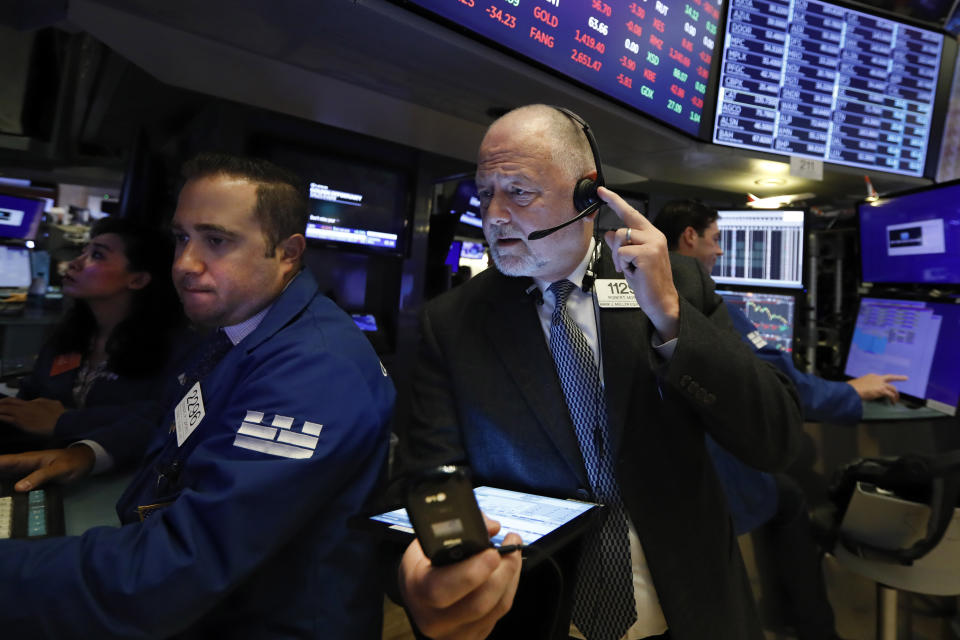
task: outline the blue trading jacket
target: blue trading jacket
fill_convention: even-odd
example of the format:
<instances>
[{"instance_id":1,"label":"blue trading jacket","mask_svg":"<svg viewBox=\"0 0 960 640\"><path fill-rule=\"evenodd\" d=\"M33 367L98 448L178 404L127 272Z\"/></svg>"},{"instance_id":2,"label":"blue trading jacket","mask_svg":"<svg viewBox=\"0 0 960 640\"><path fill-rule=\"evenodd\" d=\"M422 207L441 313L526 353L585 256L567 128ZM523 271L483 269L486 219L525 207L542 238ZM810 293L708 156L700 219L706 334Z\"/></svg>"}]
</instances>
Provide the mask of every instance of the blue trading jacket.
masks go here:
<instances>
[{"instance_id":1,"label":"blue trading jacket","mask_svg":"<svg viewBox=\"0 0 960 640\"><path fill-rule=\"evenodd\" d=\"M851 423L859 422L862 412L862 402L852 386L844 382L832 382L797 370L788 354L770 346L760 346L752 339L756 333L756 327L735 305L727 304L729 315L736 329L746 343L756 350L757 356L777 367L791 379L798 391L805 419L809 420ZM723 486L738 535L751 531L765 523L776 513L778 498L775 482L771 475L747 466L708 437L707 446Z\"/></svg>"},{"instance_id":2,"label":"blue trading jacket","mask_svg":"<svg viewBox=\"0 0 960 640\"><path fill-rule=\"evenodd\" d=\"M342 311L318 292L314 278L304 271L284 291L258 328L231 350L201 383L205 416L181 447L177 445L172 408L158 423L142 466L118 504L122 528L97 527L78 537L0 544L0 623L4 636L39 638L150 638L175 637L379 639L383 600L374 578L374 542L347 530L346 519L359 510L384 474L394 388L365 337ZM165 503L140 523L136 507Z\"/></svg>"},{"instance_id":3,"label":"blue trading jacket","mask_svg":"<svg viewBox=\"0 0 960 640\"><path fill-rule=\"evenodd\" d=\"M758 356L776 367L788 376L795 385L800 398L805 420L849 424L854 424L860 421L862 414L862 401L853 387L845 382L829 381L814 375L804 373L796 369L790 355L769 345L758 348L748 336L757 331L755 326L735 305L727 304L727 309L735 327L745 342L755 349Z\"/></svg>"}]
</instances>

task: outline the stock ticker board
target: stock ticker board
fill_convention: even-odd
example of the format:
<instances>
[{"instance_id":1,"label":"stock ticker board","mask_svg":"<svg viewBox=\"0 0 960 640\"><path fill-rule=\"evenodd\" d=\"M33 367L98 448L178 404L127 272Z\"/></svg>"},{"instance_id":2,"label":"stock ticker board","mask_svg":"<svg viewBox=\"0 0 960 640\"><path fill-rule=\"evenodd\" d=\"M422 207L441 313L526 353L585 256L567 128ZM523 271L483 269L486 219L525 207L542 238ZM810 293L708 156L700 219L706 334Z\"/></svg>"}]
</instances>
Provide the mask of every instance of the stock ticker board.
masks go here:
<instances>
[{"instance_id":1,"label":"stock ticker board","mask_svg":"<svg viewBox=\"0 0 960 640\"><path fill-rule=\"evenodd\" d=\"M693 0L410 0L416 4L485 38L563 74L667 124L694 136L699 132L719 22L721 1Z\"/></svg>"},{"instance_id":2,"label":"stock ticker board","mask_svg":"<svg viewBox=\"0 0 960 640\"><path fill-rule=\"evenodd\" d=\"M923 176L943 46L942 34L816 0L731 0L726 28L713 139L715 143L788 155L799 155L836 163L915 176Z\"/></svg>"}]
</instances>

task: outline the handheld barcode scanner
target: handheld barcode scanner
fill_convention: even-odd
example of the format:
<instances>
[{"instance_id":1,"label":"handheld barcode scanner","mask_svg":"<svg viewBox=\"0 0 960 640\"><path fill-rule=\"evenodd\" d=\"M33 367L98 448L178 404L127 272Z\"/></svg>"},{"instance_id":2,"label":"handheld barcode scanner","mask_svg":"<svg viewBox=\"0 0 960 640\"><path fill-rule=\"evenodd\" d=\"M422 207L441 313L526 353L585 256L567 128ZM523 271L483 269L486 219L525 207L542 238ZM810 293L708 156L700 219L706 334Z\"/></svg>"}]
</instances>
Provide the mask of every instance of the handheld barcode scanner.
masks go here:
<instances>
[{"instance_id":1,"label":"handheld barcode scanner","mask_svg":"<svg viewBox=\"0 0 960 640\"><path fill-rule=\"evenodd\" d=\"M449 565L469 557L492 546L466 468L454 465L442 465L424 472L409 481L407 489L407 512L424 553L435 566Z\"/></svg>"}]
</instances>

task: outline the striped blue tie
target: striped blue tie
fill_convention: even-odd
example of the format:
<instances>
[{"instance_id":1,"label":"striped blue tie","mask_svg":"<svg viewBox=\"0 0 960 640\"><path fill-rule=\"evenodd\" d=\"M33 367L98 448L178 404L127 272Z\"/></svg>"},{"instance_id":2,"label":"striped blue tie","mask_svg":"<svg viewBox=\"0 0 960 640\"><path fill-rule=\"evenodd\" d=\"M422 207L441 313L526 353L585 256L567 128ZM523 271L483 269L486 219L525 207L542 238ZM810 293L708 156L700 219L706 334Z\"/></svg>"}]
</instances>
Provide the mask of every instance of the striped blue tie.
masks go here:
<instances>
[{"instance_id":1,"label":"striped blue tie","mask_svg":"<svg viewBox=\"0 0 960 640\"><path fill-rule=\"evenodd\" d=\"M594 499L607 506L601 524L585 538L578 573L572 617L574 623L588 640L618 640L637 618L634 595L626 513L617 487L607 425L606 405L598 371L592 352L580 328L574 323L566 309L566 302L575 285L567 279L551 283L549 289L555 296L556 304L551 318L550 345L567 406L574 425Z\"/></svg>"}]
</instances>

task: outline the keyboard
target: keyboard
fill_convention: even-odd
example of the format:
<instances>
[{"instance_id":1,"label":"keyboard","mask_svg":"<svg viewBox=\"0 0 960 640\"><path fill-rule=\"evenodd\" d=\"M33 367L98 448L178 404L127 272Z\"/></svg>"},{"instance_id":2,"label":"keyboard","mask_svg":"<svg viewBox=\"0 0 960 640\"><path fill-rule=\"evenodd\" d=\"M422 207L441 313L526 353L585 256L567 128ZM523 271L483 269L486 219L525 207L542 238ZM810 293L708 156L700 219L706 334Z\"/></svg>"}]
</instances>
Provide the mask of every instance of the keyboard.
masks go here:
<instances>
[{"instance_id":1,"label":"keyboard","mask_svg":"<svg viewBox=\"0 0 960 640\"><path fill-rule=\"evenodd\" d=\"M59 486L49 486L24 493L14 492L13 486L18 478L0 478L0 539L16 538L21 539L36 539L64 535L64 514L62 496Z\"/></svg>"},{"instance_id":2,"label":"keyboard","mask_svg":"<svg viewBox=\"0 0 960 640\"><path fill-rule=\"evenodd\" d=\"M886 399L864 402L862 420L865 421L933 419L946 417L946 414L924 406L908 405L902 401L896 404L890 404Z\"/></svg>"}]
</instances>

